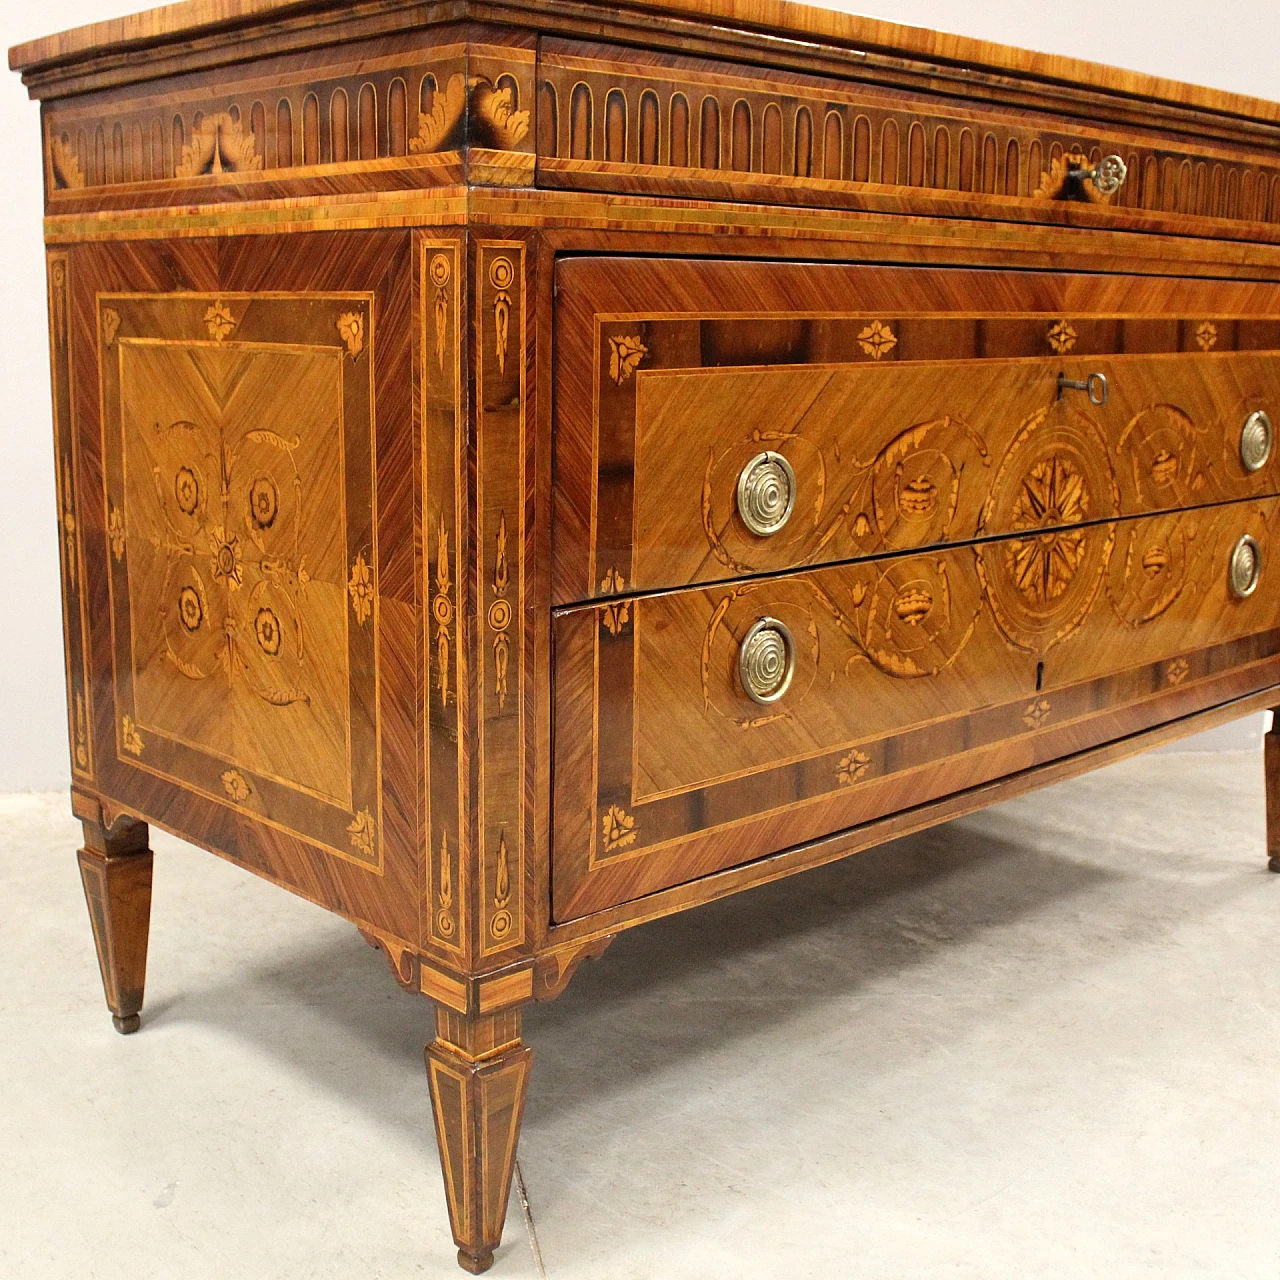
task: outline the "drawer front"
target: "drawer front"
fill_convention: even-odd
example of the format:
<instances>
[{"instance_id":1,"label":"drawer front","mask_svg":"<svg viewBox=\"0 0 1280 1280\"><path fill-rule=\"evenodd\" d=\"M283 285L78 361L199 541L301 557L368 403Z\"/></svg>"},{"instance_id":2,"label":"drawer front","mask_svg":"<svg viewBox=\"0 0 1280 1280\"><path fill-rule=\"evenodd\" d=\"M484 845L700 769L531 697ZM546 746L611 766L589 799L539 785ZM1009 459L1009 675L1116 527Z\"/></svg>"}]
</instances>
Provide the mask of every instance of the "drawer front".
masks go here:
<instances>
[{"instance_id":1,"label":"drawer front","mask_svg":"<svg viewBox=\"0 0 1280 1280\"><path fill-rule=\"evenodd\" d=\"M1280 652L1280 597L1272 581L1280 548L1280 500L1268 499L992 539L975 544L566 610L556 616L555 906L560 919L764 855L956 789L956 778L987 780L1128 732L1119 725L1154 723L1269 684L1264 664ZM761 622L791 669L789 684L776 702L756 703L744 691L743 652ZM1260 586L1243 596L1230 568L1243 569L1245 538L1261 566ZM755 652L755 676L770 676L767 654Z\"/></svg>"},{"instance_id":2,"label":"drawer front","mask_svg":"<svg viewBox=\"0 0 1280 1280\"><path fill-rule=\"evenodd\" d=\"M1029 102L1023 89L1006 97L986 84L980 101L961 101L911 84L897 60L890 74L860 58L855 79L774 70L728 61L548 37L541 44L537 181L545 187L686 195L710 200L865 209L1030 221L1072 221L1105 226L1219 231L1244 222L1254 236L1267 234L1261 223L1280 221L1280 169L1265 137L1249 149L1175 129L1081 119L1080 92ZM1071 178L1071 169L1090 169L1111 154L1120 157L1128 171L1118 190Z\"/></svg>"},{"instance_id":3,"label":"drawer front","mask_svg":"<svg viewBox=\"0 0 1280 1280\"><path fill-rule=\"evenodd\" d=\"M1280 449L1246 467L1241 445L1247 422L1256 435L1261 413L1280 427L1280 292L1273 286L1055 275L812 265L587 260L560 265L557 360L555 599L559 605L617 592L654 590L1003 535L1029 526L1066 525L1268 495L1280 489ZM1020 484L1039 464L1048 469L1029 493Z\"/></svg>"}]
</instances>

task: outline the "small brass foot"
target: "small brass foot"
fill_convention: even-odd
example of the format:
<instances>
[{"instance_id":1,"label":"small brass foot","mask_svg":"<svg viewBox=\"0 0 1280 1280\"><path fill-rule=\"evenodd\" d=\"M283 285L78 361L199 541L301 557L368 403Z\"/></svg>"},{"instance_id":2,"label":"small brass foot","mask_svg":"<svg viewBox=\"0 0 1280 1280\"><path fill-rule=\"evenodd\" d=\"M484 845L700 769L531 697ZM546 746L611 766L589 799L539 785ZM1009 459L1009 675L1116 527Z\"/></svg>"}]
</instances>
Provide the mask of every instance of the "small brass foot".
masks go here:
<instances>
[{"instance_id":1,"label":"small brass foot","mask_svg":"<svg viewBox=\"0 0 1280 1280\"><path fill-rule=\"evenodd\" d=\"M136 1013L125 1017L113 1015L112 1020L116 1030L122 1035L129 1035L138 1031L141 1024L140 1015Z\"/></svg>"},{"instance_id":2,"label":"small brass foot","mask_svg":"<svg viewBox=\"0 0 1280 1280\"><path fill-rule=\"evenodd\" d=\"M485 1273L492 1267L494 1260L494 1253L490 1250L483 1250L475 1254L468 1253L465 1249L458 1249L458 1262L462 1269L472 1274L477 1275Z\"/></svg>"}]
</instances>

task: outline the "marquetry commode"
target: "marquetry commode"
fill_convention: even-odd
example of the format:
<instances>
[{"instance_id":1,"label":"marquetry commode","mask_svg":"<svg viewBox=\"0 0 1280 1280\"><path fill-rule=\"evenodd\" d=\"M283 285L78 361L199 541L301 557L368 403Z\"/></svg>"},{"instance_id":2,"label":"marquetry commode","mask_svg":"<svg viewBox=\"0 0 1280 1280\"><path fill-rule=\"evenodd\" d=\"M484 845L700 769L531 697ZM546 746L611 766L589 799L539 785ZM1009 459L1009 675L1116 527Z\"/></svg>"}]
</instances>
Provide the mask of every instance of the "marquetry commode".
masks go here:
<instances>
[{"instance_id":1,"label":"marquetry commode","mask_svg":"<svg viewBox=\"0 0 1280 1280\"><path fill-rule=\"evenodd\" d=\"M43 105L50 332L74 809L87 833L80 861L108 1002L121 1032L140 1025L152 873L146 823L178 833L352 920L438 1012L427 1064L450 1216L466 1269L484 1271L499 1241L530 1067L520 1009L555 994L622 929L837 857L1280 701L1280 107L1083 64L762 0L672 0L604 6L573 0L196 0L19 47L9 57ZM1267 743L1272 869L1280 869L1280 737Z\"/></svg>"}]
</instances>

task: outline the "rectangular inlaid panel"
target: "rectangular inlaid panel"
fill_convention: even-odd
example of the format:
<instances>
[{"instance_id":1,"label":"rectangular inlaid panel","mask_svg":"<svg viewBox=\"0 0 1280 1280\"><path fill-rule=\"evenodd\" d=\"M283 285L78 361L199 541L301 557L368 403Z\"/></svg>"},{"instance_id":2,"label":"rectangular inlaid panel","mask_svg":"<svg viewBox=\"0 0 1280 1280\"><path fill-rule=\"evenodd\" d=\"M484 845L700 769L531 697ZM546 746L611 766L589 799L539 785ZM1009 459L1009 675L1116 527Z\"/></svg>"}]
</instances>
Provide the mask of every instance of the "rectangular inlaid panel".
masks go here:
<instances>
[{"instance_id":1,"label":"rectangular inlaid panel","mask_svg":"<svg viewBox=\"0 0 1280 1280\"><path fill-rule=\"evenodd\" d=\"M1047 733L1280 654L1280 596L1268 585L1280 547L1280 500L1267 498L1135 519L1084 524L795 574L603 603L557 615L555 841L557 908L566 911L583 888L598 870L618 861L662 861L662 875L681 877L681 845L732 827L730 862L742 862L889 810L866 811L865 788L968 752ZM759 705L744 690L743 648L757 622L782 635L791 681L778 700ZM1261 557L1261 587L1242 598L1229 585L1233 552L1246 537ZM806 809L821 803L819 826L806 837ZM1093 477L1081 476L1075 492L1091 502ZM657 887L641 866L632 876L645 889ZM756 821L785 814L784 831Z\"/></svg>"},{"instance_id":2,"label":"rectangular inlaid panel","mask_svg":"<svg viewBox=\"0 0 1280 1280\"><path fill-rule=\"evenodd\" d=\"M1088 517L1105 518L1275 493L1280 457L1247 472L1240 457L1241 432L1254 411L1280 414L1280 291L1274 286L1061 274L809 264L579 258L558 265L554 589L555 604L953 542L1016 528L1014 489L1029 451L1046 448L1050 439L1113 475L1112 491ZM781 455L795 473L795 507L784 530L758 537L741 521L737 485L745 465L766 451ZM1078 390L1059 393L1059 375L1082 382L1093 372L1107 376L1110 400L1102 407ZM1051 507L1035 520L1083 518Z\"/></svg>"},{"instance_id":3,"label":"rectangular inlaid panel","mask_svg":"<svg viewBox=\"0 0 1280 1280\"><path fill-rule=\"evenodd\" d=\"M99 305L119 757L252 810L265 810L288 829L336 847L358 861L378 865L378 734L374 691L376 630L370 297L225 295L99 296Z\"/></svg>"}]
</instances>

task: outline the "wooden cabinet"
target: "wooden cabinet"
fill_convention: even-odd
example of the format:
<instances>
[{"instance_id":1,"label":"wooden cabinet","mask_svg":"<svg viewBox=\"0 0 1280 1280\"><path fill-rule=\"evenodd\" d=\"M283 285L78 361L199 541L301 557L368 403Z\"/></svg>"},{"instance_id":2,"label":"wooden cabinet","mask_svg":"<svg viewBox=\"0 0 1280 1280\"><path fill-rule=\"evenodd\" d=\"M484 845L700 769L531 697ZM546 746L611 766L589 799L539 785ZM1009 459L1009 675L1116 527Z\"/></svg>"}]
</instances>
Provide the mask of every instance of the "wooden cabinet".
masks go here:
<instances>
[{"instance_id":1,"label":"wooden cabinet","mask_svg":"<svg viewBox=\"0 0 1280 1280\"><path fill-rule=\"evenodd\" d=\"M531 1064L520 1017L625 928L808 868L1280 701L1280 217L1280 106L1098 67L765 0L381 2L194 1L21 46L9 58L42 103L50 332L73 807L86 832L79 858L108 1005L122 1033L141 1024L152 875L147 823L175 832L351 920L436 1012L427 1065L448 1208L464 1268L487 1269L499 1243ZM1267 742L1270 866L1280 870L1280 736Z\"/></svg>"}]
</instances>

